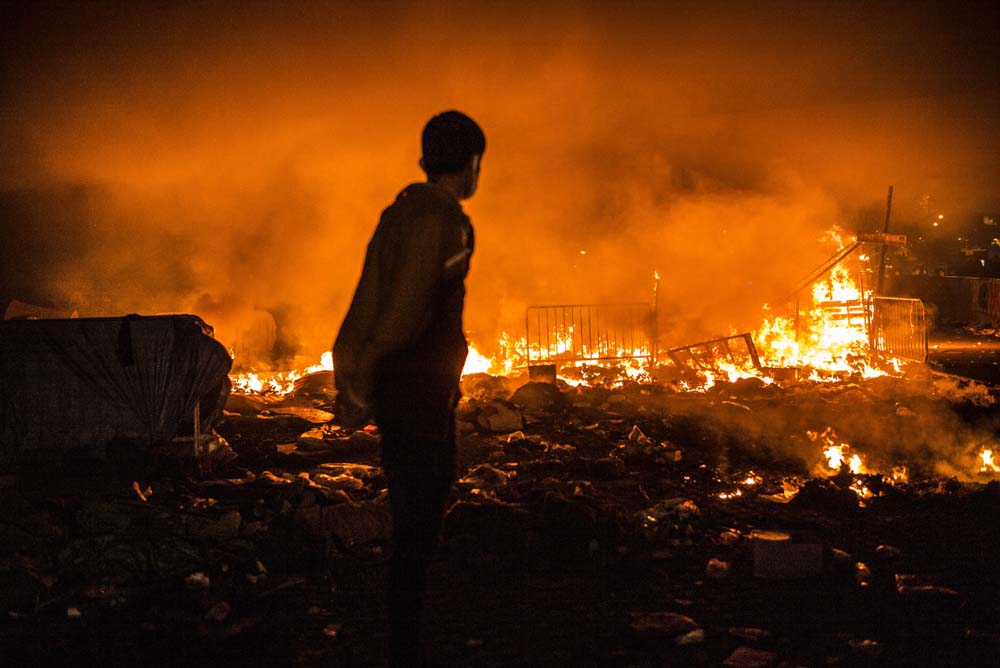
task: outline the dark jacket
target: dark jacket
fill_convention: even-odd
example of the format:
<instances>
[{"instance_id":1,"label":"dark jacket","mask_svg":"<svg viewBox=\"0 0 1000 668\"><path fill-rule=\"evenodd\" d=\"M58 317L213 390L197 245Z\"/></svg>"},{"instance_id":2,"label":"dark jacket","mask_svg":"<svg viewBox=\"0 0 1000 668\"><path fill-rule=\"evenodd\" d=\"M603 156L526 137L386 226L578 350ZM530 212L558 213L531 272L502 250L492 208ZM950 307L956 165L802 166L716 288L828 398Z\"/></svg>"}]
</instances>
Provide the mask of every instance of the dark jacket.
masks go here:
<instances>
[{"instance_id":1,"label":"dark jacket","mask_svg":"<svg viewBox=\"0 0 1000 668\"><path fill-rule=\"evenodd\" d=\"M409 185L384 212L368 246L363 271L351 305L333 346L336 388L357 405L375 407L377 422L406 422L429 405L415 405L391 415L388 405L406 399L405 392L419 392L427 383L452 386L455 392L468 350L461 323L465 291L464 282L474 244L472 226L457 200L435 184L421 183ZM446 399L428 395L422 403L440 403Z\"/></svg>"}]
</instances>

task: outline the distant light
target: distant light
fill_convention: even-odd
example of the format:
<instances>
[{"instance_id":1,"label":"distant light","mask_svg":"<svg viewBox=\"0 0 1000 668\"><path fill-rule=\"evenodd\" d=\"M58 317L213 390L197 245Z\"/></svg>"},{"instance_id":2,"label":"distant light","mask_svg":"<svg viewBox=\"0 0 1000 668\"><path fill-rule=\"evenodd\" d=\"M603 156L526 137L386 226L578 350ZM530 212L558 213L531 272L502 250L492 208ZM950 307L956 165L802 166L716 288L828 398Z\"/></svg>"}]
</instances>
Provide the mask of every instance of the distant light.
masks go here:
<instances>
[{"instance_id":1,"label":"distant light","mask_svg":"<svg viewBox=\"0 0 1000 668\"><path fill-rule=\"evenodd\" d=\"M939 226L938 222L934 222L932 225L933 227L937 227Z\"/></svg>"},{"instance_id":2,"label":"distant light","mask_svg":"<svg viewBox=\"0 0 1000 668\"><path fill-rule=\"evenodd\" d=\"M578 252L582 255L586 255L587 253L587 251L585 250L581 250Z\"/></svg>"},{"instance_id":3,"label":"distant light","mask_svg":"<svg viewBox=\"0 0 1000 668\"><path fill-rule=\"evenodd\" d=\"M938 217L939 220L943 220L944 217L943 214L939 214Z\"/></svg>"}]
</instances>

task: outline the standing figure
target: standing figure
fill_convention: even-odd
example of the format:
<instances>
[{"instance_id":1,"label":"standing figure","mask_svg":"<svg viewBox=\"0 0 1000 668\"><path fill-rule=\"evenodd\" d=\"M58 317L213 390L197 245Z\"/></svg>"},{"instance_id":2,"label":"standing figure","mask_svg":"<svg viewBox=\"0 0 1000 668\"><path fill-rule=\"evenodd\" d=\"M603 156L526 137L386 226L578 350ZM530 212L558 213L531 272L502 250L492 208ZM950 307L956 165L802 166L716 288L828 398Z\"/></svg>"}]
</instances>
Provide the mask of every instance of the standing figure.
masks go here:
<instances>
[{"instance_id":1,"label":"standing figure","mask_svg":"<svg viewBox=\"0 0 1000 668\"><path fill-rule=\"evenodd\" d=\"M421 665L421 612L427 569L436 550L441 524L456 472L455 407L459 397L459 381L468 350L462 323L466 278L474 241L472 227L459 202L475 194L486 136L472 119L456 110L435 115L423 128L421 165L428 181L407 186L384 212L369 244L360 281L333 347L338 420L348 421L366 413L372 414L382 436L382 463L388 485L393 527L387 586L390 666L395 668Z\"/></svg>"}]
</instances>

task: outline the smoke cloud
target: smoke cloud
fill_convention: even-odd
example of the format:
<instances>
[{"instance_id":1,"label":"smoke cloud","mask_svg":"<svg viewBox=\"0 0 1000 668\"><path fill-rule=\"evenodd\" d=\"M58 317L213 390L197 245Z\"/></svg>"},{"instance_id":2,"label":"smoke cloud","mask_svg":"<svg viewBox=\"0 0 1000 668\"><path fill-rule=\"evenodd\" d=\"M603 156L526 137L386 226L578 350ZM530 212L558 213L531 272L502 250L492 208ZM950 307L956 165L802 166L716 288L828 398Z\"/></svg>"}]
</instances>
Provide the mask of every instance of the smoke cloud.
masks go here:
<instances>
[{"instance_id":1,"label":"smoke cloud","mask_svg":"<svg viewBox=\"0 0 1000 668\"><path fill-rule=\"evenodd\" d=\"M489 138L479 193L465 205L477 229L478 246L470 276L466 320L473 342L487 351L501 330L521 335L527 305L649 300L654 269L660 273L660 328L665 344L679 344L756 326L764 302L772 302L835 250L819 240L835 224L854 231L879 228L887 184L895 184L894 217L915 218L925 194L957 221L1000 211L1000 52L997 15L991 4L888 3L878 9L845 3L756 3L742 7L699 3L553 4L531 10L514 3L298 3L292 8L250 3L165 3L136 7L40 3L4 7L0 115L0 210L5 244L0 254L0 296L90 315L187 311L203 316L244 364L287 366L314 361L329 345L346 311L377 216L407 183L423 178L417 166L421 125L436 112L457 107L479 121Z\"/></svg>"}]
</instances>

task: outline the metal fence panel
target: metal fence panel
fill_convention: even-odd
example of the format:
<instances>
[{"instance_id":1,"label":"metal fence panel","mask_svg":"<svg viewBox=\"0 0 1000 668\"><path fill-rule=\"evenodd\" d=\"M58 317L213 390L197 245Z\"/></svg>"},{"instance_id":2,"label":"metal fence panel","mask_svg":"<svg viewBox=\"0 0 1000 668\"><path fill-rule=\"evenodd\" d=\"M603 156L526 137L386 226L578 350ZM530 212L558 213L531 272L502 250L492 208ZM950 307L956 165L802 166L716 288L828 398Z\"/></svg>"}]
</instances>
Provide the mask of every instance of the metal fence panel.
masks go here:
<instances>
[{"instance_id":1,"label":"metal fence panel","mask_svg":"<svg viewBox=\"0 0 1000 668\"><path fill-rule=\"evenodd\" d=\"M528 308L526 314L528 364L638 358L655 359L655 324L652 307L646 303L622 304L534 306Z\"/></svg>"},{"instance_id":2,"label":"metal fence panel","mask_svg":"<svg viewBox=\"0 0 1000 668\"><path fill-rule=\"evenodd\" d=\"M926 360L928 350L927 335L927 320L923 302L918 299L876 297L874 301L871 336L873 350L885 355L922 362Z\"/></svg>"},{"instance_id":3,"label":"metal fence panel","mask_svg":"<svg viewBox=\"0 0 1000 668\"><path fill-rule=\"evenodd\" d=\"M736 335L714 339L668 350L667 353L678 368L686 368L694 371L705 370L718 370L720 362L727 362L741 368L747 368L751 365L759 370L762 368L756 348L750 332Z\"/></svg>"}]
</instances>

